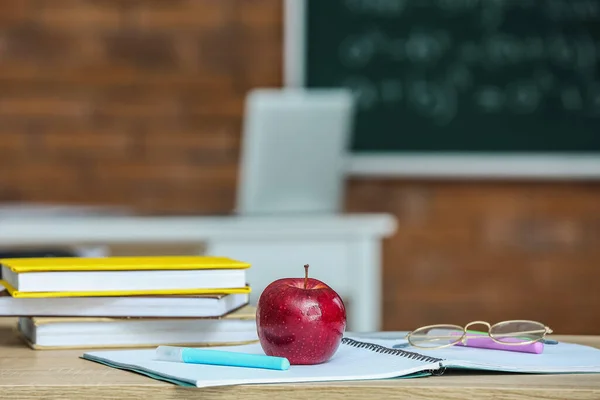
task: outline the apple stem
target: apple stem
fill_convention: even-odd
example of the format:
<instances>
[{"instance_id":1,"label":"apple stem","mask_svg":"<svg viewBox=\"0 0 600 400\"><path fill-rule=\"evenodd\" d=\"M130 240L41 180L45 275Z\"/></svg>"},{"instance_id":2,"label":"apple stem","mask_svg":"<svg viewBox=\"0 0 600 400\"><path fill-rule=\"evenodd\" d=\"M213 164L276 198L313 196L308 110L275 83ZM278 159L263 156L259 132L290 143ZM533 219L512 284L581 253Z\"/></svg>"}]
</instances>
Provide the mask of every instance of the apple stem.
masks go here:
<instances>
[{"instance_id":1,"label":"apple stem","mask_svg":"<svg viewBox=\"0 0 600 400\"><path fill-rule=\"evenodd\" d=\"M304 288L305 289L307 288L308 278L308 271L309 265L307 264L304 265L305 271Z\"/></svg>"}]
</instances>

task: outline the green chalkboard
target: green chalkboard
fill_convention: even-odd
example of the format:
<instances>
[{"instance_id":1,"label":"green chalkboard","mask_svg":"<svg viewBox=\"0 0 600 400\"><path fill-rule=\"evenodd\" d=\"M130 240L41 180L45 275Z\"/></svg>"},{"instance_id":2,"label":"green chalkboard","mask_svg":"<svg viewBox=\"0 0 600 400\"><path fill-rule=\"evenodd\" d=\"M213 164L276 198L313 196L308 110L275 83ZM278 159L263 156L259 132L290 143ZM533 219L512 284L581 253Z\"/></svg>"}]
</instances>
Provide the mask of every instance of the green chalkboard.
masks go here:
<instances>
[{"instance_id":1,"label":"green chalkboard","mask_svg":"<svg viewBox=\"0 0 600 400\"><path fill-rule=\"evenodd\" d=\"M600 0L307 0L305 27L305 86L310 87L350 87L356 93L358 105L352 144L353 152L568 153L600 153Z\"/></svg>"}]
</instances>

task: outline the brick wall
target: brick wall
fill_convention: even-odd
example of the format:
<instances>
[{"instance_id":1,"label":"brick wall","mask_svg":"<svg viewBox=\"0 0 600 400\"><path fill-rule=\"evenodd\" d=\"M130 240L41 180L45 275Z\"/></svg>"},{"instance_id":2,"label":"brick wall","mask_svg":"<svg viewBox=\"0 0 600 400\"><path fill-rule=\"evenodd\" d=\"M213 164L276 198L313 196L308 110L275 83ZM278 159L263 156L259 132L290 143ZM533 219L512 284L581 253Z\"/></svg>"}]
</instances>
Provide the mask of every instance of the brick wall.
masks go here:
<instances>
[{"instance_id":1,"label":"brick wall","mask_svg":"<svg viewBox=\"0 0 600 400\"><path fill-rule=\"evenodd\" d=\"M585 183L499 182L420 182L393 180L354 180L349 187L348 209L355 211L387 211L397 216L399 226L397 234L385 243L384 266L384 314L385 328L391 330L408 330L417 326L439 323L466 323L475 319L483 319L491 322L509 319L533 319L545 322L559 333L600 334L600 254L600 184Z\"/></svg>"},{"instance_id":2,"label":"brick wall","mask_svg":"<svg viewBox=\"0 0 600 400\"><path fill-rule=\"evenodd\" d=\"M194 212L203 214L230 212L234 203L243 96L250 87L281 85L281 1L275 0L0 0L0 201L48 201L93 204L124 204L146 213ZM411 329L418 325L443 322L464 323L472 319L537 318L563 333L600 333L600 185L591 183L415 182L395 180L353 180L349 185L348 210L393 212L399 219L399 233L385 243L384 263L384 320L386 329Z\"/></svg>"},{"instance_id":3,"label":"brick wall","mask_svg":"<svg viewBox=\"0 0 600 400\"><path fill-rule=\"evenodd\" d=\"M230 211L233 207L243 96L253 86L281 85L281 4L279 0L171 0L167 1L149 0L0 0L0 172L0 202L21 200L116 204L129 204L144 212L187 212L220 213Z\"/></svg>"}]
</instances>

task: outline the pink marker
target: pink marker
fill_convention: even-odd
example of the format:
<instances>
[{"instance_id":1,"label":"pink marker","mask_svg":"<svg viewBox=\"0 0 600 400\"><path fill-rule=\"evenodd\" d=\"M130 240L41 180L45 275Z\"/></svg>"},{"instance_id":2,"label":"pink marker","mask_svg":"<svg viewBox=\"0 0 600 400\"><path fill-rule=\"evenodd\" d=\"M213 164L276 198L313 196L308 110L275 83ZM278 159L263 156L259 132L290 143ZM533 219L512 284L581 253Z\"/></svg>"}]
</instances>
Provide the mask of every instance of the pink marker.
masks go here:
<instances>
[{"instance_id":1,"label":"pink marker","mask_svg":"<svg viewBox=\"0 0 600 400\"><path fill-rule=\"evenodd\" d=\"M468 334L467 338L465 339L466 345L462 341L455 344L461 346L497 350L540 354L543 352L544 344L540 341L524 345L512 345L497 343L488 336L472 336L472 334ZM509 338L505 338L504 341L517 343L518 339Z\"/></svg>"}]
</instances>

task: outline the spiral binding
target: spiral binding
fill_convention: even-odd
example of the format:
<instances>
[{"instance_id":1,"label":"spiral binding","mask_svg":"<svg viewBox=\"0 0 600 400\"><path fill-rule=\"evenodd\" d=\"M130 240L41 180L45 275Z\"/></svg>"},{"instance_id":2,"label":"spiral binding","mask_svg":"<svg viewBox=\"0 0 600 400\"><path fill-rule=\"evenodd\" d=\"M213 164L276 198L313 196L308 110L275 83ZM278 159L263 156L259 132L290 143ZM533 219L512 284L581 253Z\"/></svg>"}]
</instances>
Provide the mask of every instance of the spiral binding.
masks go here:
<instances>
[{"instance_id":1,"label":"spiral binding","mask_svg":"<svg viewBox=\"0 0 600 400\"><path fill-rule=\"evenodd\" d=\"M422 354L407 351L399 349L395 349L372 343L364 342L352 339L347 337L342 337L342 343L351 346L358 348L362 348L370 350L379 353L384 354L388 354L407 358L419 361L429 362L434 363L443 361L443 359L434 357L427 356Z\"/></svg>"}]
</instances>

